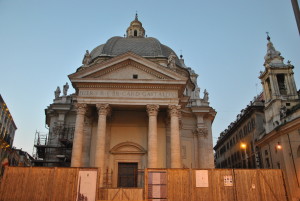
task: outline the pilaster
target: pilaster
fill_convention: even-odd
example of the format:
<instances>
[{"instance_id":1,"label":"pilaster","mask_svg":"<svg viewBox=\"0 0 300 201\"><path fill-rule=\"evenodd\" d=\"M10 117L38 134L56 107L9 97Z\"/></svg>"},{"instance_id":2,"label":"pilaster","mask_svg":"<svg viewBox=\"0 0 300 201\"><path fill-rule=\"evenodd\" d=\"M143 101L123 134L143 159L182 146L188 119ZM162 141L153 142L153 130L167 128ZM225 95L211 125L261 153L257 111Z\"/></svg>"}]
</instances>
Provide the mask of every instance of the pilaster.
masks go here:
<instances>
[{"instance_id":1,"label":"pilaster","mask_svg":"<svg viewBox=\"0 0 300 201\"><path fill-rule=\"evenodd\" d=\"M207 141L208 129L203 127L204 128L198 128L193 131L193 134L197 137L198 147L198 168L206 168L205 165L207 161L206 159L208 154L206 148Z\"/></svg>"}]
</instances>

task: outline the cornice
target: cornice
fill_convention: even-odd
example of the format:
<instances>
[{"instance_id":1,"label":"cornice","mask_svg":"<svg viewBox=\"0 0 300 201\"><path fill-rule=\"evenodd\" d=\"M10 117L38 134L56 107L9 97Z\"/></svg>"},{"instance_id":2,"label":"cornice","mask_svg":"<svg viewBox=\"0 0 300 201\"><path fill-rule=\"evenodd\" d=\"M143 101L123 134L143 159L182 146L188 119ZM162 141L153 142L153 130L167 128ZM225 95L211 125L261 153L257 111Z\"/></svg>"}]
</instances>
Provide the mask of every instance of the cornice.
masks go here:
<instances>
[{"instance_id":1,"label":"cornice","mask_svg":"<svg viewBox=\"0 0 300 201\"><path fill-rule=\"evenodd\" d=\"M168 84L160 85L155 85L151 84L147 85L148 84L138 85L133 84L117 83L113 84L107 83L103 83L99 84L95 83L79 83L76 85L80 88L99 88L118 89L165 89L178 90L182 88L182 85L166 85Z\"/></svg>"},{"instance_id":2,"label":"cornice","mask_svg":"<svg viewBox=\"0 0 300 201\"><path fill-rule=\"evenodd\" d=\"M205 114L206 116L208 115L213 118L211 119L214 120L215 115L216 117L217 112L212 107L208 106L198 106L194 107L191 107L191 111L195 114Z\"/></svg>"},{"instance_id":3,"label":"cornice","mask_svg":"<svg viewBox=\"0 0 300 201\"><path fill-rule=\"evenodd\" d=\"M261 79L265 79L265 77L271 74L277 74L279 73L275 71L288 71L290 74L291 72L294 67L292 66L279 67L275 67L269 66L271 67L265 68L265 69L260 75L258 78Z\"/></svg>"},{"instance_id":4,"label":"cornice","mask_svg":"<svg viewBox=\"0 0 300 201\"><path fill-rule=\"evenodd\" d=\"M297 118L291 121L284 124L280 125L267 134L261 139L256 142L255 141L255 145L260 146L262 146L277 138L281 136L289 133L295 130L300 129L300 117Z\"/></svg>"},{"instance_id":5,"label":"cornice","mask_svg":"<svg viewBox=\"0 0 300 201\"><path fill-rule=\"evenodd\" d=\"M138 79L129 80L127 79L122 80L110 79L104 80L86 79L71 79L73 86L79 86L79 84L92 85L106 85L104 84L116 85L120 84L125 85L131 85L135 84L142 85L184 85L185 87L186 83L186 82L182 80L156 80Z\"/></svg>"}]
</instances>

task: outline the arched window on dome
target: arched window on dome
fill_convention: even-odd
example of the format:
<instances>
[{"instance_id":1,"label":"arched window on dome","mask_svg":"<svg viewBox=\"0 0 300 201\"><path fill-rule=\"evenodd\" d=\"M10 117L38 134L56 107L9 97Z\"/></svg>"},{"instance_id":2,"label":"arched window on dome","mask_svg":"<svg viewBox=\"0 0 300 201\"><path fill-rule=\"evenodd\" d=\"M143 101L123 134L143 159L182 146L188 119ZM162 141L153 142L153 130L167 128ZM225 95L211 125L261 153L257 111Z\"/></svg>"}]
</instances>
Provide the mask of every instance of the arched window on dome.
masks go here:
<instances>
[{"instance_id":1,"label":"arched window on dome","mask_svg":"<svg viewBox=\"0 0 300 201\"><path fill-rule=\"evenodd\" d=\"M134 30L134 36L137 36L137 30Z\"/></svg>"}]
</instances>

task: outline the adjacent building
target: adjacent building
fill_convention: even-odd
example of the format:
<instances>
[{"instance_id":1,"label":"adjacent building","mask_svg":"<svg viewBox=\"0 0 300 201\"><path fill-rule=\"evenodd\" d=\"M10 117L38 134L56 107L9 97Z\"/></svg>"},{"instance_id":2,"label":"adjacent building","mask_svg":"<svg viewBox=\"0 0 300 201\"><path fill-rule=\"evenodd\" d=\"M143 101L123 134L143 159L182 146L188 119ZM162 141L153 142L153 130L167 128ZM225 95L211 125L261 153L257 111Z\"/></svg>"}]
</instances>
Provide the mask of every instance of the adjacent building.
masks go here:
<instances>
[{"instance_id":1,"label":"adjacent building","mask_svg":"<svg viewBox=\"0 0 300 201\"><path fill-rule=\"evenodd\" d=\"M2 174L3 168L3 164L6 163L4 160L8 161L9 151L12 147L15 135L15 132L17 128L14 121L12 116L6 104L1 95L0 96L0 175Z\"/></svg>"},{"instance_id":2,"label":"adjacent building","mask_svg":"<svg viewBox=\"0 0 300 201\"><path fill-rule=\"evenodd\" d=\"M9 154L8 158L9 166L20 166L25 167L32 166L32 163L33 157L25 151L24 151L21 149L13 148L9 150Z\"/></svg>"},{"instance_id":3,"label":"adjacent building","mask_svg":"<svg viewBox=\"0 0 300 201\"><path fill-rule=\"evenodd\" d=\"M214 148L215 152L215 160L216 168L260 168L261 166L260 159L261 161L260 152L255 145L255 143L259 137L264 131L264 105L263 94L261 94L256 97L249 104L246 108L241 110L241 113L237 115L236 120L229 125L220 135L216 144Z\"/></svg>"},{"instance_id":4,"label":"adjacent building","mask_svg":"<svg viewBox=\"0 0 300 201\"><path fill-rule=\"evenodd\" d=\"M13 142L14 140L15 132L17 128L15 124L11 114L6 104L1 95L0 96L0 139L1 147L4 148L12 147Z\"/></svg>"},{"instance_id":5,"label":"adjacent building","mask_svg":"<svg viewBox=\"0 0 300 201\"><path fill-rule=\"evenodd\" d=\"M289 197L294 201L299 200L300 198L300 136L300 106L299 91L297 91L293 70L294 66L288 61L286 65L283 61L285 59L282 57L280 52L275 49L268 36L267 52L264 65L265 69L259 76L263 86L265 101L265 133L261 135L256 143L262 154L262 162L265 168L278 168L282 169L287 182L286 183Z\"/></svg>"},{"instance_id":6,"label":"adjacent building","mask_svg":"<svg viewBox=\"0 0 300 201\"><path fill-rule=\"evenodd\" d=\"M45 109L46 123L49 127L49 133L45 136L37 134L35 146L37 150L35 164L43 166L97 167L102 170L100 186L125 187L137 187L139 170L146 168L214 168L212 136L211 128L216 112L209 104L209 96L206 89L200 97L200 87L197 83L197 74L190 68L185 65L182 54L179 58L173 50L155 38L146 36L144 28L136 15L123 37L116 36L111 38L104 44L98 46L90 52L86 51L82 64L69 78L76 93L68 95L67 91L69 87L68 83L62 88L62 96L59 86L55 92L55 100Z\"/></svg>"},{"instance_id":7,"label":"adjacent building","mask_svg":"<svg viewBox=\"0 0 300 201\"><path fill-rule=\"evenodd\" d=\"M300 198L300 120L300 94L297 90L294 78L293 66L290 61L285 64L280 52L275 49L268 35L267 52L265 57L264 70L260 72L259 78L263 86L263 102L259 102L260 106L253 110L251 110L256 101L251 102L234 123L220 135L219 139L215 147L215 154L216 166L219 168L227 168L231 167L238 168L261 168L282 169L286 182L287 192L291 201L298 201ZM231 141L236 143L230 147Z\"/></svg>"}]
</instances>

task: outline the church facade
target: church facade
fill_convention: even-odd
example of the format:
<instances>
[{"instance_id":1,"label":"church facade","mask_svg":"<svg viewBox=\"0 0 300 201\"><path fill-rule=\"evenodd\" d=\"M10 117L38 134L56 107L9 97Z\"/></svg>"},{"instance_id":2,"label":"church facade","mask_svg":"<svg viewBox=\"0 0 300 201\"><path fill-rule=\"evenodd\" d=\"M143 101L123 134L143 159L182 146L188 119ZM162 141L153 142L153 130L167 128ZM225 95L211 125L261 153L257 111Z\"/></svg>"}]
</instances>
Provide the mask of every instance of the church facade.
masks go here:
<instances>
[{"instance_id":1,"label":"church facade","mask_svg":"<svg viewBox=\"0 0 300 201\"><path fill-rule=\"evenodd\" d=\"M185 65L182 56L178 57L172 49L160 43L157 39L145 36L145 31L137 15L127 30L127 34L123 37L112 37L104 44L100 45L90 52L86 51L82 66L69 76L70 81L76 92L70 95L67 94L68 84L64 86L63 94L61 97L59 87L55 92L54 102L45 110L46 116L46 122L49 127L49 135L43 144L39 135L39 143L36 143L38 157L35 163L44 166L97 167L101 169L101 176L100 186L104 186L109 181L111 187L133 187L137 185L136 173L139 169L150 168L214 168L212 133L212 125L216 112L209 104L208 92L204 89L204 95L200 98L200 88L197 83L197 74L190 68ZM109 179L105 179L109 175Z\"/></svg>"}]
</instances>

